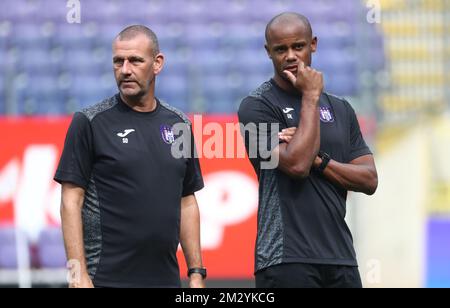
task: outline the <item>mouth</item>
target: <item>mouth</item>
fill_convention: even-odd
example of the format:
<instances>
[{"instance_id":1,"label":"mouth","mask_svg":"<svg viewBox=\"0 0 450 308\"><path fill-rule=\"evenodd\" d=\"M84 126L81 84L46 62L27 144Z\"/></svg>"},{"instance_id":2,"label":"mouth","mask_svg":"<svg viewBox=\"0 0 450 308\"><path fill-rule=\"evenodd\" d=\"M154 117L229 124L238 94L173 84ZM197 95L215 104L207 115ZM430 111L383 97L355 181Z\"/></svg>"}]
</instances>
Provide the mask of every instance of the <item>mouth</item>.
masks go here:
<instances>
[{"instance_id":1,"label":"mouth","mask_svg":"<svg viewBox=\"0 0 450 308\"><path fill-rule=\"evenodd\" d=\"M123 87L132 87L138 83L136 81L128 80L123 80L125 81L121 81L120 85Z\"/></svg>"},{"instance_id":2,"label":"mouth","mask_svg":"<svg viewBox=\"0 0 450 308\"><path fill-rule=\"evenodd\" d=\"M289 65L291 66L287 66L283 69L291 72L297 72L298 70L298 65Z\"/></svg>"}]
</instances>

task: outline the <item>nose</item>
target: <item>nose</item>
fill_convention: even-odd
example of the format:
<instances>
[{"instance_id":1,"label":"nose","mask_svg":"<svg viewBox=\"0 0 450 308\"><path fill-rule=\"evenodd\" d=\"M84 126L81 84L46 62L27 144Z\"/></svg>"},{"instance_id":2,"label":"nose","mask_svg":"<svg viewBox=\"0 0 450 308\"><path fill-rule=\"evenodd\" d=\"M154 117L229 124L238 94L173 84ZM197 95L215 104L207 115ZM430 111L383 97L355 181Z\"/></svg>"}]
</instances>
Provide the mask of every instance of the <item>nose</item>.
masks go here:
<instances>
[{"instance_id":1,"label":"nose","mask_svg":"<svg viewBox=\"0 0 450 308\"><path fill-rule=\"evenodd\" d=\"M288 49L287 54L287 61L290 62L295 62L297 59L296 53L291 49Z\"/></svg>"},{"instance_id":2,"label":"nose","mask_svg":"<svg viewBox=\"0 0 450 308\"><path fill-rule=\"evenodd\" d=\"M124 60L123 64L121 68L121 73L124 75L130 75L131 73L130 69L130 65L128 61L129 60Z\"/></svg>"}]
</instances>

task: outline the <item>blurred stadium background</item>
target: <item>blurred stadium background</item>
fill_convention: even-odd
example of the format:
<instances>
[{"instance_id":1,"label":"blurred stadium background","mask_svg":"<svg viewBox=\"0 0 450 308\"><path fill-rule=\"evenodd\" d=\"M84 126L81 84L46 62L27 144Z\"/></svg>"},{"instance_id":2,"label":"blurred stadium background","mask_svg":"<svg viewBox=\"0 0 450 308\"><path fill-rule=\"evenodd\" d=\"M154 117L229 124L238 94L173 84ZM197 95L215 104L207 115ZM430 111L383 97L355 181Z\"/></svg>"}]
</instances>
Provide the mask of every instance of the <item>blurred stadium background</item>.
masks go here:
<instances>
[{"instance_id":1,"label":"blurred stadium background","mask_svg":"<svg viewBox=\"0 0 450 308\"><path fill-rule=\"evenodd\" d=\"M73 0L2 0L0 7L0 129L3 133L0 142L0 286L63 286L65 281L65 258L59 226L59 187L51 181L60 153L71 114L117 92L112 70L111 43L116 34L129 24L145 24L156 32L167 61L165 69L157 82L157 96L187 113L206 115L205 122L232 122L240 100L273 74L271 64L264 51L264 27L271 17L284 11L296 11L308 16L319 39L319 50L314 57L314 66L326 73L326 91L348 98L357 111L366 137L375 152L380 182L379 191L372 197L350 194L347 219L353 232L363 280L365 287L450 287L450 90L450 0L127 0L81 0L81 23L69 24L66 18ZM249 164L244 160L203 160L202 165L207 187L199 196L202 215L202 232L205 263L212 275L208 286L251 287L256 220L257 184Z\"/></svg>"}]
</instances>

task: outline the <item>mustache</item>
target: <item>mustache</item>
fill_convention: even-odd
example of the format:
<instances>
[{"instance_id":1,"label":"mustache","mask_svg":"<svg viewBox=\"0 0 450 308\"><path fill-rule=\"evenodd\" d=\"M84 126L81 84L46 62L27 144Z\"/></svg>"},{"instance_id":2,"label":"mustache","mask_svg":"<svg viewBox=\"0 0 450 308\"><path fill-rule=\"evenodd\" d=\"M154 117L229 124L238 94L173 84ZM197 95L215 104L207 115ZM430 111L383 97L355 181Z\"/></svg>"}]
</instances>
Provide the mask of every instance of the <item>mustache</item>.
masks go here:
<instances>
[{"instance_id":1,"label":"mustache","mask_svg":"<svg viewBox=\"0 0 450 308\"><path fill-rule=\"evenodd\" d=\"M139 83L139 82L133 79L123 78L119 80L120 85L121 84L125 82L132 82L140 84Z\"/></svg>"}]
</instances>

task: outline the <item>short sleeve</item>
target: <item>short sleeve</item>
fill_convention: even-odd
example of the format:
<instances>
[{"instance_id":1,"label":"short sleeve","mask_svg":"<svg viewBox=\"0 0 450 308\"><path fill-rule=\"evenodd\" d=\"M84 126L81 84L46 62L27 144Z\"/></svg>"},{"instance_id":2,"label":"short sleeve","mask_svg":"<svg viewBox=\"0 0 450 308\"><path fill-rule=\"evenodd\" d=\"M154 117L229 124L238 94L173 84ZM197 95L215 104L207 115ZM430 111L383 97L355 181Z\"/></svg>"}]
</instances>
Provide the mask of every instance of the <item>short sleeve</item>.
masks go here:
<instances>
[{"instance_id":1,"label":"short sleeve","mask_svg":"<svg viewBox=\"0 0 450 308\"><path fill-rule=\"evenodd\" d=\"M359 157L372 154L363 137L361 132L359 123L355 112L353 108L347 102L348 106L350 115L350 145L349 162Z\"/></svg>"},{"instance_id":2,"label":"short sleeve","mask_svg":"<svg viewBox=\"0 0 450 308\"><path fill-rule=\"evenodd\" d=\"M279 117L273 107L269 106L264 100L252 97L248 97L243 100L240 106L238 113L239 121L241 125L241 133L243 137L247 153L255 169L258 170L262 161L270 160L271 156L267 155L261 155L266 151L269 155L280 143L278 135L281 130L287 128L284 123Z\"/></svg>"},{"instance_id":3,"label":"short sleeve","mask_svg":"<svg viewBox=\"0 0 450 308\"><path fill-rule=\"evenodd\" d=\"M190 131L191 145L192 145L189 157L187 159L187 166L185 176L183 183L183 188L182 197L185 197L191 195L200 190L205 186L203 181L201 169L196 149L194 137L191 128Z\"/></svg>"},{"instance_id":4,"label":"short sleeve","mask_svg":"<svg viewBox=\"0 0 450 308\"><path fill-rule=\"evenodd\" d=\"M76 113L73 118L67 133L63 151L54 179L56 182L61 183L68 182L76 185L86 190L91 176L94 155L93 152L93 137L90 123L87 117L81 113Z\"/></svg>"}]
</instances>

